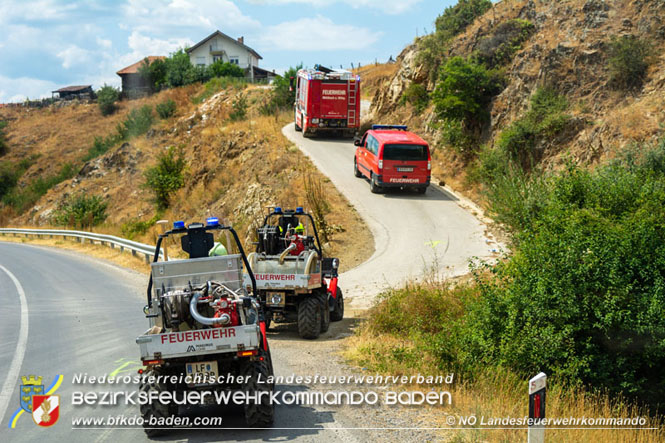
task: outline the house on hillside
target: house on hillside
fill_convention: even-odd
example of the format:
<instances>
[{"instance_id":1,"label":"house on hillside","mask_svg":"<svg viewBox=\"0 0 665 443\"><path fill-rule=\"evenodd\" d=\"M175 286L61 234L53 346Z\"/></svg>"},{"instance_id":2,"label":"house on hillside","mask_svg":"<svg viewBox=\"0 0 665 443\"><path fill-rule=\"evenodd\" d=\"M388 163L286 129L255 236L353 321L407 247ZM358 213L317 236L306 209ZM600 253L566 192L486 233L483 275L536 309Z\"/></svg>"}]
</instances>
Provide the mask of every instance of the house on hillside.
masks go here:
<instances>
[{"instance_id":1,"label":"house on hillside","mask_svg":"<svg viewBox=\"0 0 665 443\"><path fill-rule=\"evenodd\" d=\"M187 50L192 65L206 67L219 60L237 65L246 71L246 77L252 80L265 79L271 79L275 77L275 73L259 68L259 62L262 58L256 51L248 46L244 42L244 37L240 37L236 40L218 30L207 37Z\"/></svg>"},{"instance_id":2,"label":"house on hillside","mask_svg":"<svg viewBox=\"0 0 665 443\"><path fill-rule=\"evenodd\" d=\"M77 86L70 86L64 87L52 92L53 98L69 100L74 99L90 99L95 98L95 95L91 85L79 85ZM58 94L57 98L54 94Z\"/></svg>"},{"instance_id":3,"label":"house on hillside","mask_svg":"<svg viewBox=\"0 0 665 443\"><path fill-rule=\"evenodd\" d=\"M149 56L137 62L118 71L116 74L120 76L122 80L122 96L130 98L134 98L147 95L151 93L151 86L148 80L139 74L139 69L145 60L147 59L149 64L158 59L164 59L167 57L161 56Z\"/></svg>"}]
</instances>

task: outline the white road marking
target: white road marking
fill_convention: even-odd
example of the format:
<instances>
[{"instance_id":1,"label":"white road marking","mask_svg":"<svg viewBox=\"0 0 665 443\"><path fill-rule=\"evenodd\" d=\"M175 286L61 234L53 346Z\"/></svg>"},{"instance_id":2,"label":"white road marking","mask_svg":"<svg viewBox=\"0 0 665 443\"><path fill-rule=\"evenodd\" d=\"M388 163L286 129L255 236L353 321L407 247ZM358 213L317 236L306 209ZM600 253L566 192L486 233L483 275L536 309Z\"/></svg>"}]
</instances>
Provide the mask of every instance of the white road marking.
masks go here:
<instances>
[{"instance_id":1,"label":"white road marking","mask_svg":"<svg viewBox=\"0 0 665 443\"><path fill-rule=\"evenodd\" d=\"M19 375L27 345L28 331L28 321L29 321L27 300L23 289L18 279L6 268L0 265L0 270L4 271L10 278L13 282L19 295L20 305L20 326L18 340L15 353L9 369L7 373L3 387L0 393L0 424L4 420L4 416L9 405L11 395L18 382Z\"/></svg>"}]
</instances>

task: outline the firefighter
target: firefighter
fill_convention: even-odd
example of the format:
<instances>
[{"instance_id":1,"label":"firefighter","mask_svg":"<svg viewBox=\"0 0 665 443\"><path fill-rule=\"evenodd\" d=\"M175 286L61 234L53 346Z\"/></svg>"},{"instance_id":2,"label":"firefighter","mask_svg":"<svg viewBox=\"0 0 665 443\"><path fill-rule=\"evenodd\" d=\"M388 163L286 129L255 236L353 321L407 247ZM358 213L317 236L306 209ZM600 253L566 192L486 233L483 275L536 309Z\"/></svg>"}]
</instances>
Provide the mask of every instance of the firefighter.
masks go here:
<instances>
[{"instance_id":1,"label":"firefighter","mask_svg":"<svg viewBox=\"0 0 665 443\"><path fill-rule=\"evenodd\" d=\"M224 256L228 254L227 250L224 245L220 242L215 242L212 248L210 249L209 254L210 257L217 256Z\"/></svg>"}]
</instances>

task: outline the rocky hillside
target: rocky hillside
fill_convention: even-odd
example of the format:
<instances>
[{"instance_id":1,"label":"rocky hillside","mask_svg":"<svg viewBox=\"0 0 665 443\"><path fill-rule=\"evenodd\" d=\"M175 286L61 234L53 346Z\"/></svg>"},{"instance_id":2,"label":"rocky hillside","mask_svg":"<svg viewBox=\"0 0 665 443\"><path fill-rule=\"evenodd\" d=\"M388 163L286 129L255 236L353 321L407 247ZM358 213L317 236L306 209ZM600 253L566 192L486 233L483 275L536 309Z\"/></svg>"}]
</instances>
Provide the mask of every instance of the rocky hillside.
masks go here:
<instances>
[{"instance_id":1,"label":"rocky hillside","mask_svg":"<svg viewBox=\"0 0 665 443\"><path fill-rule=\"evenodd\" d=\"M521 0L497 2L458 34L437 48L439 57L434 74L424 55L426 41L421 38L403 50L398 59L399 69L390 79L385 80L373 98L372 114L368 119L375 122L408 122L426 135L436 148L435 173L455 185L470 190L474 187L472 166L477 165L476 157L480 151L497 149L503 131L528 114L535 92L543 88L555 91L565 102L565 125L550 134L536 139L532 154L538 154L536 160L556 168L569 158L588 164L596 163L635 142L653 142L662 135L665 113L663 106L665 94L665 2L644 0ZM445 123L431 98L439 83L441 66L453 57L460 56L470 60L487 60L487 52L496 58L491 63L484 63L502 76L503 83L499 93L491 97L487 109L489 116L474 144L471 155L454 148L446 136ZM613 83L610 59L613 42L622 38L645 42L649 49L646 76L638 87L622 88ZM428 93L419 109L408 99L414 85L421 85ZM510 27L518 24L526 31L521 39L512 39ZM501 50L503 59L497 63L496 56Z\"/></svg>"},{"instance_id":2,"label":"rocky hillside","mask_svg":"<svg viewBox=\"0 0 665 443\"><path fill-rule=\"evenodd\" d=\"M372 237L360 218L334 187L280 132L291 116L290 112L263 116L261 109L268 100L271 90L264 87L232 84L225 86L195 85L164 91L149 98L121 102L115 114L103 118L96 104L78 104L40 109L0 108L0 119L9 123L5 129L9 150L0 160L0 170L20 171L17 186L0 202L0 224L47 227L63 225L62 208L79 196L98 196L107 207L105 220L92 229L149 242L154 241L154 222L158 219L195 221L214 215L233 225L248 245L253 239L254 229L270 205L311 207L317 185L329 207L330 253L342 255L345 269L363 261L372 251ZM147 185L146 171L156 165L170 147L185 161L183 186L172 193L167 208L159 208L153 190ZM170 99L176 103L175 115L162 120L152 111L154 122L145 133L117 140L118 127L128 121L130 113L146 106L153 107ZM343 251L358 251L350 245L368 252L349 254ZM61 177L63 170L72 171Z\"/></svg>"}]
</instances>

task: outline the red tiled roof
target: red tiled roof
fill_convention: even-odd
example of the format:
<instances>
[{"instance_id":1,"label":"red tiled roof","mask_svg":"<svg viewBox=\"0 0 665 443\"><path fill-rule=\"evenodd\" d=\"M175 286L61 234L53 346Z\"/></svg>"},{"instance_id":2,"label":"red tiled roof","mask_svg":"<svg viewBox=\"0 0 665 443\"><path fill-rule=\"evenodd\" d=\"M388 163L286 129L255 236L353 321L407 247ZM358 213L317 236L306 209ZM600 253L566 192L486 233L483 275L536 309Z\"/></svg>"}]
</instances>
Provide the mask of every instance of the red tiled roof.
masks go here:
<instances>
[{"instance_id":1,"label":"red tiled roof","mask_svg":"<svg viewBox=\"0 0 665 443\"><path fill-rule=\"evenodd\" d=\"M137 73L139 68L142 64L145 59L148 59L149 64L156 60L160 59L162 60L166 58L165 56L149 56L135 63L120 70L116 73L117 75L130 74Z\"/></svg>"}]
</instances>

